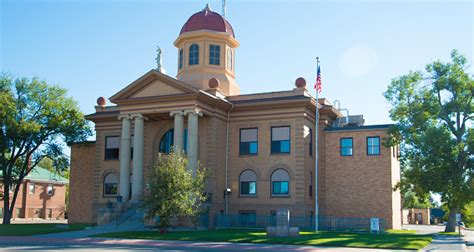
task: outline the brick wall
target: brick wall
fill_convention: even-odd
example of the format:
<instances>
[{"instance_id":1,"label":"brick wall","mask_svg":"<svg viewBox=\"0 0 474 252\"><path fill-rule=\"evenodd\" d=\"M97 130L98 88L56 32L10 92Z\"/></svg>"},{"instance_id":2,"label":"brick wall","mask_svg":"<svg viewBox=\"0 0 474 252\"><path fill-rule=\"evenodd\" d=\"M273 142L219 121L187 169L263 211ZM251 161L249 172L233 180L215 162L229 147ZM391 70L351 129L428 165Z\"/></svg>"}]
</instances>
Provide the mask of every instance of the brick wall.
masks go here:
<instances>
[{"instance_id":1,"label":"brick wall","mask_svg":"<svg viewBox=\"0 0 474 252\"><path fill-rule=\"evenodd\" d=\"M15 218L22 218L31 219L35 218L50 219L63 219L65 212L65 202L66 184L59 184L52 182L51 183L42 181L32 181L27 179L21 184L16 201L12 217ZM49 195L47 192L47 188L50 183L53 187L53 194ZM29 187L30 185L34 185L34 191L30 192ZM3 212L3 200L0 200L0 206ZM13 193L10 193L10 202L13 197ZM1 189L3 192L3 187Z\"/></svg>"},{"instance_id":2,"label":"brick wall","mask_svg":"<svg viewBox=\"0 0 474 252\"><path fill-rule=\"evenodd\" d=\"M68 219L69 223L93 223L93 208L92 201L93 197L94 165L96 153L95 143L85 143L83 144L73 144L71 147L71 159L70 182L70 189L69 202Z\"/></svg>"},{"instance_id":3,"label":"brick wall","mask_svg":"<svg viewBox=\"0 0 474 252\"><path fill-rule=\"evenodd\" d=\"M395 158L392 154L392 148L385 147L381 144L380 151L380 155L368 156L367 151L366 138L369 136L380 136L381 142L386 135L386 130L365 130L329 131L325 131L325 143L326 151L325 156L326 160L325 165L325 179L326 187L325 194L326 216L343 217L368 218L374 217L383 218L386 220L388 228L399 228L401 221L400 215L401 215L399 192L393 192L393 188L398 180L393 179L393 174L400 172L399 167L391 167L397 163L391 161ZM353 156L340 156L340 138L345 137L353 137Z\"/></svg>"}]
</instances>

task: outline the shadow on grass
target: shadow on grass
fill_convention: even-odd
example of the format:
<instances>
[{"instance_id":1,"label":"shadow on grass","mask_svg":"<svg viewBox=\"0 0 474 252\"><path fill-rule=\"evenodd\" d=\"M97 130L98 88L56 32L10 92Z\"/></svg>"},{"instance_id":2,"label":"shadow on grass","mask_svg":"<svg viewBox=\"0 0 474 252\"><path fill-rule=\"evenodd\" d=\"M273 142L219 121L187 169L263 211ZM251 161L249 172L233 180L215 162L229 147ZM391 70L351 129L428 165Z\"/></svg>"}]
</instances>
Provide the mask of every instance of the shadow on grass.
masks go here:
<instances>
[{"instance_id":1,"label":"shadow on grass","mask_svg":"<svg viewBox=\"0 0 474 252\"><path fill-rule=\"evenodd\" d=\"M252 243L264 243L277 244L317 246L352 247L375 248L408 249L419 249L428 245L432 241L432 236L428 235L402 234L371 234L349 233L343 233L321 232L317 233L311 232L300 232L300 237L294 238L287 238L267 237L265 232L261 231L243 230L226 229L222 230L196 231L187 231L171 232L164 234L155 231L125 232L111 233L95 235L94 237L123 238L136 239L163 240L198 241L223 242Z\"/></svg>"}]
</instances>

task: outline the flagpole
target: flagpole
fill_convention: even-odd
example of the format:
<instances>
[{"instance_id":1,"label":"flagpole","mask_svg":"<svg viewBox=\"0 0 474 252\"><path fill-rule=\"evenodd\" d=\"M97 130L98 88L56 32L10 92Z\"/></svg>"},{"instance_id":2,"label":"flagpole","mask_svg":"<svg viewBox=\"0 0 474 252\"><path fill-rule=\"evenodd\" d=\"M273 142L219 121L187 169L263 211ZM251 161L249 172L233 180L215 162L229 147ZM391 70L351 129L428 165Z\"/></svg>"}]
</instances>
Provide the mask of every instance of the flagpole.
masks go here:
<instances>
[{"instance_id":1,"label":"flagpole","mask_svg":"<svg viewBox=\"0 0 474 252\"><path fill-rule=\"evenodd\" d=\"M319 114L319 100L318 102L319 87L317 83L316 91L316 95L315 97L316 101L315 118L315 162L314 181L314 184L313 182L315 188L314 191L315 191L314 195L315 205L314 213L315 223L315 231L317 232L319 229L319 215L318 194L318 189L319 185L318 176L318 144L319 136L318 138ZM317 61L317 68L319 71L319 57L316 57Z\"/></svg>"}]
</instances>

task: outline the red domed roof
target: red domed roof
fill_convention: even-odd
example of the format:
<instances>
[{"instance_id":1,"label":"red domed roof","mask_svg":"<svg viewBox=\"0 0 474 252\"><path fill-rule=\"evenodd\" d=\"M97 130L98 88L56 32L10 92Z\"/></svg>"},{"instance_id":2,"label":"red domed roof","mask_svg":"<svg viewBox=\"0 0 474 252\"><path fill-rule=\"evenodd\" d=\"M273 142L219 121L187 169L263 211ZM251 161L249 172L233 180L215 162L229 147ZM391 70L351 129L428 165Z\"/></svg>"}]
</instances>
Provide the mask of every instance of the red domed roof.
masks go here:
<instances>
[{"instance_id":1,"label":"red domed roof","mask_svg":"<svg viewBox=\"0 0 474 252\"><path fill-rule=\"evenodd\" d=\"M235 38L234 32L232 27L228 21L218 13L213 12L210 8L208 4L205 9L192 15L183 26L180 32L180 34L187 32L195 31L200 30L209 30L228 33Z\"/></svg>"}]
</instances>

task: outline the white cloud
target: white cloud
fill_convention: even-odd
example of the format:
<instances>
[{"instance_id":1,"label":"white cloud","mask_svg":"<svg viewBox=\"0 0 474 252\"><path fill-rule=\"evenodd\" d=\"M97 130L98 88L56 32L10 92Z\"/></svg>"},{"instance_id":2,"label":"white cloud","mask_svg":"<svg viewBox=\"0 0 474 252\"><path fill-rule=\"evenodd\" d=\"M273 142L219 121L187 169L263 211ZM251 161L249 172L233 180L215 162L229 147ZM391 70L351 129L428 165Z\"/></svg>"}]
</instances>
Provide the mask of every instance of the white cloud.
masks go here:
<instances>
[{"instance_id":1,"label":"white cloud","mask_svg":"<svg viewBox=\"0 0 474 252\"><path fill-rule=\"evenodd\" d=\"M378 61L377 53L372 49L366 46L356 45L344 51L341 57L340 63L340 67L343 74L353 77L359 77L364 76L371 72L377 65Z\"/></svg>"}]
</instances>

